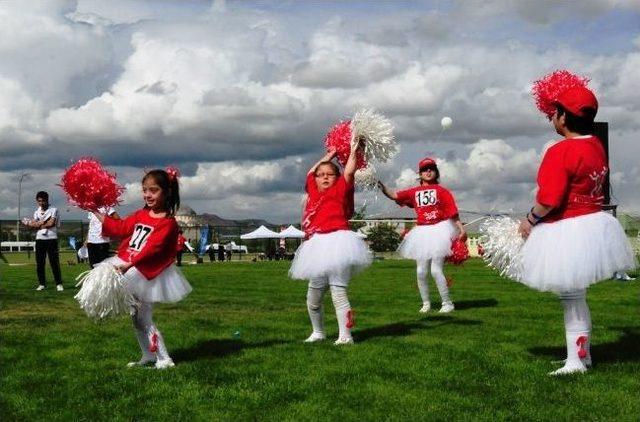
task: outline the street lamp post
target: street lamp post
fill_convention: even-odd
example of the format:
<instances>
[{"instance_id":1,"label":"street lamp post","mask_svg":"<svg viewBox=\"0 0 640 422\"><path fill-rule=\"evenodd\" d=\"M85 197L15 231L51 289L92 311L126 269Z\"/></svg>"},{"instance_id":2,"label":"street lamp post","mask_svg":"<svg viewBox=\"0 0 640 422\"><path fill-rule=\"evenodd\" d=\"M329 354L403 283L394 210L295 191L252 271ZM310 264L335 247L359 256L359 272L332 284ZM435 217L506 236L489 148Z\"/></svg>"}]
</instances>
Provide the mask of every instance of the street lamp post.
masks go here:
<instances>
[{"instance_id":1,"label":"street lamp post","mask_svg":"<svg viewBox=\"0 0 640 422\"><path fill-rule=\"evenodd\" d=\"M18 209L16 225L16 241L19 241L20 226L21 220L21 187L23 180L28 174L29 173L22 173L19 179L18 190Z\"/></svg>"}]
</instances>

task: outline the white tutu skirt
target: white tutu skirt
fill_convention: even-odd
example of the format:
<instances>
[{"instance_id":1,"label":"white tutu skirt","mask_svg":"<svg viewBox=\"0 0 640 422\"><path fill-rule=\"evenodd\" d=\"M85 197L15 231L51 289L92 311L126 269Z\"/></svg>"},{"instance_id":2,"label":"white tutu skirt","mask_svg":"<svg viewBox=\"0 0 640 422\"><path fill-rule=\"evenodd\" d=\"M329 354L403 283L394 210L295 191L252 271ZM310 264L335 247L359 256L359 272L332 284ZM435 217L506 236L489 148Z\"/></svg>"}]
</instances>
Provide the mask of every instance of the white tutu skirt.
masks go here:
<instances>
[{"instance_id":1,"label":"white tutu skirt","mask_svg":"<svg viewBox=\"0 0 640 422\"><path fill-rule=\"evenodd\" d=\"M124 275L124 279L127 290L132 293L137 300L144 302L178 302L189 294L192 290L192 288L180 270L175 265L171 265L153 279L147 280L135 267L131 267ZM124 264L126 262L115 256L102 261L100 265L104 264L119 265Z\"/></svg>"},{"instance_id":2,"label":"white tutu skirt","mask_svg":"<svg viewBox=\"0 0 640 422\"><path fill-rule=\"evenodd\" d=\"M533 228L530 235L521 249L522 263L522 273L519 281L536 290L560 293L584 289L602 280L612 278L614 271L625 271L635 268L636 262L634 253L622 227L614 217L604 212L590 214L561 220L556 222L539 224Z\"/></svg>"},{"instance_id":3,"label":"white tutu skirt","mask_svg":"<svg viewBox=\"0 0 640 422\"><path fill-rule=\"evenodd\" d=\"M342 274L348 270L352 276L370 265L372 261L372 255L363 239L357 234L349 230L339 230L330 233L322 234L315 234L308 240L303 242L297 250L289 272L290 278L309 280L313 278L329 276L331 274Z\"/></svg>"},{"instance_id":4,"label":"white tutu skirt","mask_svg":"<svg viewBox=\"0 0 640 422\"><path fill-rule=\"evenodd\" d=\"M451 255L452 240L457 236L457 229L451 218L432 225L422 225L416 226L409 231L398 248L398 252L402 257L419 261L424 261L436 258L442 258Z\"/></svg>"}]
</instances>

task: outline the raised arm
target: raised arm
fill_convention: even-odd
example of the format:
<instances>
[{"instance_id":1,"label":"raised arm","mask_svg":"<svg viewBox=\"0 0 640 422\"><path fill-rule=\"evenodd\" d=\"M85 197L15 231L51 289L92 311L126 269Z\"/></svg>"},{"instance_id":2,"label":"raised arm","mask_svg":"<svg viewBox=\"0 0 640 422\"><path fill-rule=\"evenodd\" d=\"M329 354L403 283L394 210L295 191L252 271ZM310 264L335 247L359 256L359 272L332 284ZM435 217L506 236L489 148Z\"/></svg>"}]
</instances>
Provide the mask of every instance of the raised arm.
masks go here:
<instances>
[{"instance_id":1,"label":"raised arm","mask_svg":"<svg viewBox=\"0 0 640 422\"><path fill-rule=\"evenodd\" d=\"M329 161L333 159L336 155L336 151L332 150L328 152L321 159L312 166L308 172L308 174L311 173L315 173L315 172L317 168L321 163Z\"/></svg>"},{"instance_id":2,"label":"raised arm","mask_svg":"<svg viewBox=\"0 0 640 422\"><path fill-rule=\"evenodd\" d=\"M378 181L377 183L379 188L386 197L392 200L397 200L397 195L396 191L393 190L386 187L382 181Z\"/></svg>"},{"instance_id":3,"label":"raised arm","mask_svg":"<svg viewBox=\"0 0 640 422\"><path fill-rule=\"evenodd\" d=\"M344 177L347 183L351 183L353 182L357 164L357 155L358 151L361 151L364 146L364 139L360 138L358 141L356 149L352 147L348 159L344 168Z\"/></svg>"}]
</instances>

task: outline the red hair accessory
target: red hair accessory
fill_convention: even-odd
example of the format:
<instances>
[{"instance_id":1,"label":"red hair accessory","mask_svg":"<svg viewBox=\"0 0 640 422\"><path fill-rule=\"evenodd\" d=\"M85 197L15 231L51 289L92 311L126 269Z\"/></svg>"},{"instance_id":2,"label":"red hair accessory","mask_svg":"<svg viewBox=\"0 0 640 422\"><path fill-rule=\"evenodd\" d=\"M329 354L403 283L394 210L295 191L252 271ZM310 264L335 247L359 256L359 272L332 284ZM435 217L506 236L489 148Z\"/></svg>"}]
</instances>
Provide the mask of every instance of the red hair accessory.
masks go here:
<instances>
[{"instance_id":1,"label":"red hair accessory","mask_svg":"<svg viewBox=\"0 0 640 422\"><path fill-rule=\"evenodd\" d=\"M325 137L325 146L328 151L332 150L336 151L336 155L339 163L343 166L345 166L351 151L351 142L352 136L351 121L347 120L339 123L332 127ZM357 155L357 170L366 167L366 161L362 151L359 151Z\"/></svg>"},{"instance_id":2,"label":"red hair accessory","mask_svg":"<svg viewBox=\"0 0 640 422\"><path fill-rule=\"evenodd\" d=\"M171 167L167 167L165 171L167 172L171 181L177 180L181 175L180 171L178 168L169 166Z\"/></svg>"},{"instance_id":3,"label":"red hair accessory","mask_svg":"<svg viewBox=\"0 0 640 422\"><path fill-rule=\"evenodd\" d=\"M460 265L469 258L469 251L467 246L465 242L459 239L457 239L452 242L452 254L446 258L446 261L451 263L455 265Z\"/></svg>"},{"instance_id":4,"label":"red hair accessory","mask_svg":"<svg viewBox=\"0 0 640 422\"><path fill-rule=\"evenodd\" d=\"M429 157L427 157L425 158L419 162L418 169L419 173L423 168L431 166L436 166L436 161L433 159Z\"/></svg>"},{"instance_id":5,"label":"red hair accessory","mask_svg":"<svg viewBox=\"0 0 640 422\"><path fill-rule=\"evenodd\" d=\"M96 210L102 207L108 207L117 205L120 201L119 197L124 192L124 188L116 182L116 175L105 170L99 161L90 157L86 158L82 158L65 170L62 176L60 185L67 197L67 200L72 204L86 210Z\"/></svg>"},{"instance_id":6,"label":"red hair accessory","mask_svg":"<svg viewBox=\"0 0 640 422\"><path fill-rule=\"evenodd\" d=\"M559 100L571 89L579 87L590 92L586 87L589 80L588 78L575 75L566 70L556 70L533 83L532 94L535 100L537 108L549 118L551 118L555 112L556 104L560 103L572 113L581 117L582 113L579 108L577 111L571 104L567 105ZM597 111L597 100L594 107ZM596 100L592 92L593 100ZM589 106L593 107L592 101Z\"/></svg>"}]
</instances>

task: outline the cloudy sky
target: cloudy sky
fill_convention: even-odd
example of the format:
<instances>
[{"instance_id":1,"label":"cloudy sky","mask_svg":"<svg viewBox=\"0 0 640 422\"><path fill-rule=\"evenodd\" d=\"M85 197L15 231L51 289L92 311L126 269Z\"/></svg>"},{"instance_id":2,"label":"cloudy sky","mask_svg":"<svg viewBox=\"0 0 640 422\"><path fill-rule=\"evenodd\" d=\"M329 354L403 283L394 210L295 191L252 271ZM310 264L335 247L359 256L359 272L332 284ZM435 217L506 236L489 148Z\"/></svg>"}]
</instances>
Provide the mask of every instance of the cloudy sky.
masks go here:
<instances>
[{"instance_id":1,"label":"cloudy sky","mask_svg":"<svg viewBox=\"0 0 640 422\"><path fill-rule=\"evenodd\" d=\"M26 3L15 0L0 3L0 218L16 218L19 177L25 173L22 204L31 210L36 190L48 190L65 218L81 218L83 214L67 206L57 184L63 169L74 159L91 155L103 161L127 187L121 214L141 206L139 180L144 169L176 164L183 171L181 200L199 212L215 213L228 218L265 218L275 222L297 222L304 176L309 166L323 154L322 137L331 126L363 106L375 108L390 118L401 150L395 160L380 169L381 178L391 186L404 187L414 183L416 161L426 155L436 156L440 164L443 183L454 191L461 209L474 211L527 210L533 196L535 173L545 144L557 137L546 120L536 109L529 93L532 81L558 68L590 77L601 104L597 120L609 122L613 196L622 211L640 214L640 3L636 0L585 0L578 2L544 0L428 1L241 1L47 1ZM370 213L383 214L395 211L395 205L367 192L356 194L356 204L366 204ZM455 124L442 132L440 119L450 115Z\"/></svg>"}]
</instances>

